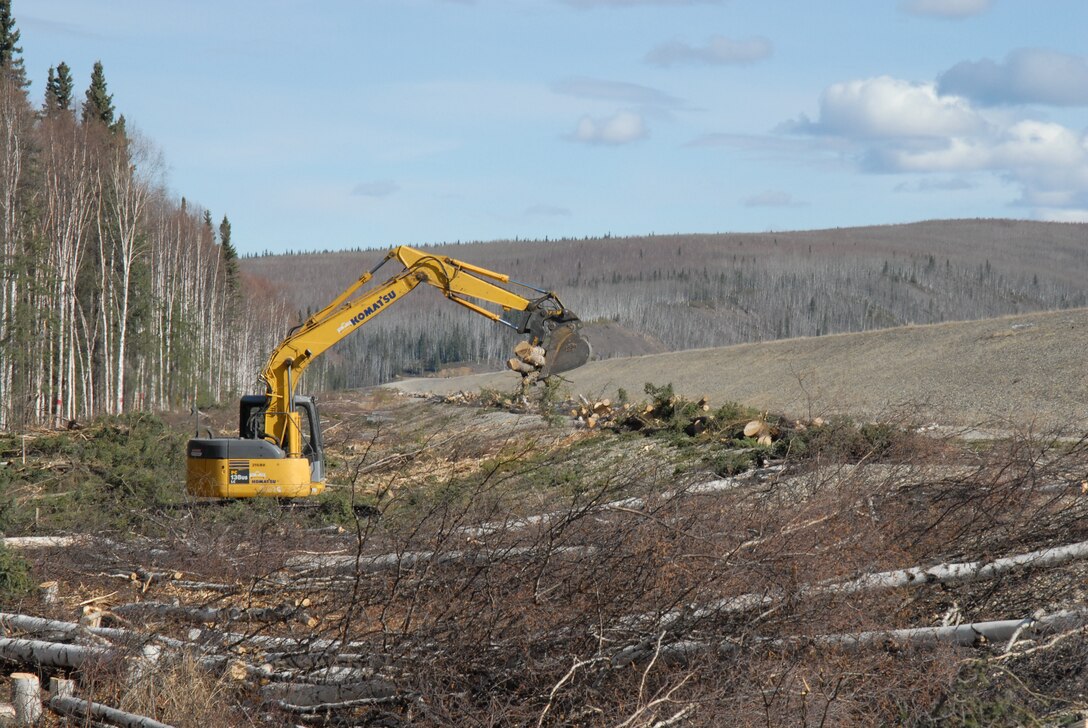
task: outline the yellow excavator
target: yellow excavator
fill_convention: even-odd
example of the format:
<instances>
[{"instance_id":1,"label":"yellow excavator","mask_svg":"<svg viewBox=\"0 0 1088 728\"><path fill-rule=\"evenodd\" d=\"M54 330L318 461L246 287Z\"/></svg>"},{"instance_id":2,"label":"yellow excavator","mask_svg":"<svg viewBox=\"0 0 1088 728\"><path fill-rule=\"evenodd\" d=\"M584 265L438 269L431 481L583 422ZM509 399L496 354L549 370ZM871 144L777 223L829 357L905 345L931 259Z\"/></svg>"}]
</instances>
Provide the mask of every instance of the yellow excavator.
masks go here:
<instances>
[{"instance_id":1,"label":"yellow excavator","mask_svg":"<svg viewBox=\"0 0 1088 728\"><path fill-rule=\"evenodd\" d=\"M367 272L320 311L292 330L272 353L260 377L266 392L242 397L239 410L239 437L195 437L187 443L187 490L191 495L227 498L266 496L289 498L317 495L325 489L325 467L321 429L315 398L294 393L301 375L309 364L332 345L359 329L423 282L440 289L447 299L530 337L531 344L545 348L542 378L581 366L591 357L591 347L581 332L582 325L578 317L564 307L555 294L510 280L509 276L447 257L402 246L392 249L378 266ZM396 259L404 269L382 284L362 290L381 266ZM525 298L507 287L518 287L534 297ZM498 313L471 299L501 308Z\"/></svg>"}]
</instances>

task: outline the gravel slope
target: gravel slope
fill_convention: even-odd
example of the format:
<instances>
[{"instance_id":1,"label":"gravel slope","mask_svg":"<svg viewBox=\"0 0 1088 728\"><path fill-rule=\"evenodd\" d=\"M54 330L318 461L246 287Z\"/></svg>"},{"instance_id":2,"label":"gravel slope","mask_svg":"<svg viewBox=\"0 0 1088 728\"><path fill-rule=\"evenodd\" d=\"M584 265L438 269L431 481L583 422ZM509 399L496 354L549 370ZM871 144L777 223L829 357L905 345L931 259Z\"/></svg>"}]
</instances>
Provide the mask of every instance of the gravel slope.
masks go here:
<instances>
[{"instance_id":1,"label":"gravel slope","mask_svg":"<svg viewBox=\"0 0 1088 728\"><path fill-rule=\"evenodd\" d=\"M985 320L898 328L872 332L797 339L597 361L565 374L571 394L583 394L590 398L613 397L623 387L632 399L642 399L644 383L672 384L677 392L692 397L708 395L713 404L733 400L756 407L798 416L846 414L865 419L904 418L915 422L990 429L1059 428L1070 434L1083 433L1088 426L1088 308ZM387 384L406 392L443 394L487 388L510 390L516 386L517 374L503 372L445 379L410 379Z\"/></svg>"}]
</instances>

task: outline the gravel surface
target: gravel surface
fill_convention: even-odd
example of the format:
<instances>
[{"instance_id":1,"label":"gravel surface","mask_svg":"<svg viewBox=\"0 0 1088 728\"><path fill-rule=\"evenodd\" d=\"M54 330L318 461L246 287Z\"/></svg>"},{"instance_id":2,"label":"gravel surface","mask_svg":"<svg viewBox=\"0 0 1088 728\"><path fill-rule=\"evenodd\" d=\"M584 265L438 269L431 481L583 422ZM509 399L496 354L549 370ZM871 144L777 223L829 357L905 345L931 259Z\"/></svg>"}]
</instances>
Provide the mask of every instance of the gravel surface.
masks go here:
<instances>
[{"instance_id":1,"label":"gravel surface","mask_svg":"<svg viewBox=\"0 0 1088 728\"><path fill-rule=\"evenodd\" d=\"M795 339L597 361L565 374L570 395L581 394L591 398L616 397L618 388L624 388L632 400L642 399L645 382L661 385L672 382L676 392L690 397L709 396L713 404L732 400L772 411L807 417L847 414L862 419L907 421L994 430L1060 429L1067 434L1083 434L1088 428L1088 308L985 320L899 328L870 332ZM384 385L410 392L444 394L490 388L508 391L516 388L517 374L503 372L445 379L410 379Z\"/></svg>"}]
</instances>

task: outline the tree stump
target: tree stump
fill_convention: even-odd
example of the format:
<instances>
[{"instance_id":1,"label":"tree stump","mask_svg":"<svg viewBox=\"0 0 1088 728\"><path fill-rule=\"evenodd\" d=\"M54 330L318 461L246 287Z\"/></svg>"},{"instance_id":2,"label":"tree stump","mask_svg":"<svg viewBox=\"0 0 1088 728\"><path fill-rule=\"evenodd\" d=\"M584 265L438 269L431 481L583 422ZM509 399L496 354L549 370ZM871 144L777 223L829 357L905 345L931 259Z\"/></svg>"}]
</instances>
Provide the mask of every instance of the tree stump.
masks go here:
<instances>
[{"instance_id":1,"label":"tree stump","mask_svg":"<svg viewBox=\"0 0 1088 728\"><path fill-rule=\"evenodd\" d=\"M40 681L35 673L11 673L12 691L12 703L15 711L16 725L21 726L29 726L37 724L41 717L43 711L41 697Z\"/></svg>"}]
</instances>

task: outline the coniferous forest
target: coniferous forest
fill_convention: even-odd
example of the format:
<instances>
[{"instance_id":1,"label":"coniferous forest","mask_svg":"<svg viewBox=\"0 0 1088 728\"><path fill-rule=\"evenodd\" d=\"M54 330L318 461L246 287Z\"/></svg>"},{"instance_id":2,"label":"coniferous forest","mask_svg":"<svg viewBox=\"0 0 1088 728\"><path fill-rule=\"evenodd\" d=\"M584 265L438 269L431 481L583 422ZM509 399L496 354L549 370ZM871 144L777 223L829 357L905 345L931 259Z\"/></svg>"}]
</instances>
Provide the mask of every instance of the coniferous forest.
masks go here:
<instances>
[{"instance_id":1,"label":"coniferous forest","mask_svg":"<svg viewBox=\"0 0 1088 728\"><path fill-rule=\"evenodd\" d=\"M33 81L23 63L19 32L10 0L1 0L0 5L0 395L0 431L38 425L59 426L103 414L142 409L160 409L223 398L251 385L252 376L271 347L269 317L283 317L264 299L240 274L226 215L217 224L209 211L166 190L161 156L150 141L129 130L109 91L104 66L96 62L92 69L73 69L60 59L44 78L44 93L31 94ZM84 90L77 78L90 79Z\"/></svg>"}]
</instances>

